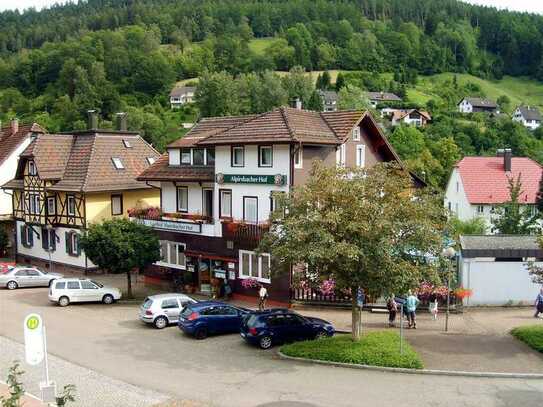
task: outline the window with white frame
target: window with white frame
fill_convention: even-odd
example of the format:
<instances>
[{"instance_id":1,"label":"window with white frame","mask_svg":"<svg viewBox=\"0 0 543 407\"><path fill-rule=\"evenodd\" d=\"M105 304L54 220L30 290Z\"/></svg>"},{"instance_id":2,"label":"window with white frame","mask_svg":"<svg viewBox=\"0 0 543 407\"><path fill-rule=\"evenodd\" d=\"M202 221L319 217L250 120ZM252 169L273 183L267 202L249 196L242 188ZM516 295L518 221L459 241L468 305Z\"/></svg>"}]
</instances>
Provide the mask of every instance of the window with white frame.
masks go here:
<instances>
[{"instance_id":1,"label":"window with white frame","mask_svg":"<svg viewBox=\"0 0 543 407\"><path fill-rule=\"evenodd\" d=\"M198 165L200 166L205 164L205 149L193 149L192 152L192 165Z\"/></svg>"},{"instance_id":2,"label":"window with white frame","mask_svg":"<svg viewBox=\"0 0 543 407\"><path fill-rule=\"evenodd\" d=\"M244 147L242 146L234 146L232 147L231 156L231 166L234 167L244 167Z\"/></svg>"},{"instance_id":3,"label":"window with white frame","mask_svg":"<svg viewBox=\"0 0 543 407\"><path fill-rule=\"evenodd\" d=\"M33 176L37 174L36 166L34 162L33 161L29 161L28 166L28 173Z\"/></svg>"},{"instance_id":4,"label":"window with white frame","mask_svg":"<svg viewBox=\"0 0 543 407\"><path fill-rule=\"evenodd\" d=\"M146 158L149 165L153 165L156 161L157 160L153 157L148 157Z\"/></svg>"},{"instance_id":5,"label":"window with white frame","mask_svg":"<svg viewBox=\"0 0 543 407\"><path fill-rule=\"evenodd\" d=\"M365 166L365 145L357 145L356 148L356 166L361 168Z\"/></svg>"},{"instance_id":6,"label":"window with white frame","mask_svg":"<svg viewBox=\"0 0 543 407\"><path fill-rule=\"evenodd\" d=\"M78 233L74 231L69 231L71 232L66 232L65 236L66 244L66 252L71 256L79 256L81 253L80 247L79 242L80 244L80 238Z\"/></svg>"},{"instance_id":7,"label":"window with white frame","mask_svg":"<svg viewBox=\"0 0 543 407\"><path fill-rule=\"evenodd\" d=\"M132 146L130 142L131 141L127 139L123 139L123 143L126 149L127 148L132 148Z\"/></svg>"},{"instance_id":8,"label":"window with white frame","mask_svg":"<svg viewBox=\"0 0 543 407\"><path fill-rule=\"evenodd\" d=\"M122 158L116 157L112 157L112 161L114 165L114 167L118 170L124 169L125 168L123 163L121 159Z\"/></svg>"},{"instance_id":9,"label":"window with white frame","mask_svg":"<svg viewBox=\"0 0 543 407\"><path fill-rule=\"evenodd\" d=\"M40 213L40 195L38 194L29 194L29 212L30 214L39 215Z\"/></svg>"},{"instance_id":10,"label":"window with white frame","mask_svg":"<svg viewBox=\"0 0 543 407\"><path fill-rule=\"evenodd\" d=\"M272 167L273 163L273 147L271 146L259 146L259 166L262 167Z\"/></svg>"},{"instance_id":11,"label":"window with white frame","mask_svg":"<svg viewBox=\"0 0 543 407\"><path fill-rule=\"evenodd\" d=\"M50 215L55 215L56 213L56 198L54 197L48 197L47 200L47 214Z\"/></svg>"},{"instance_id":12,"label":"window with white frame","mask_svg":"<svg viewBox=\"0 0 543 407\"><path fill-rule=\"evenodd\" d=\"M354 142L355 141L360 141L360 129L359 127L355 127L352 132Z\"/></svg>"},{"instance_id":13,"label":"window with white frame","mask_svg":"<svg viewBox=\"0 0 543 407\"><path fill-rule=\"evenodd\" d=\"M178 186L177 189L177 211L180 212L188 212L188 187L182 186Z\"/></svg>"},{"instance_id":14,"label":"window with white frame","mask_svg":"<svg viewBox=\"0 0 543 407\"><path fill-rule=\"evenodd\" d=\"M185 252L186 246L184 243L180 243L162 240L160 243L160 260L156 264L167 266L172 268L185 269L186 267L186 257Z\"/></svg>"},{"instance_id":15,"label":"window with white frame","mask_svg":"<svg viewBox=\"0 0 543 407\"><path fill-rule=\"evenodd\" d=\"M303 168L303 148L304 147L300 146L296 149L295 148L294 157L294 168L300 169Z\"/></svg>"},{"instance_id":16,"label":"window with white frame","mask_svg":"<svg viewBox=\"0 0 543 407\"><path fill-rule=\"evenodd\" d=\"M122 202L123 204L123 199L121 194L113 194L115 195L111 195L111 214L114 215L122 215L123 211L123 207Z\"/></svg>"},{"instance_id":17,"label":"window with white frame","mask_svg":"<svg viewBox=\"0 0 543 407\"><path fill-rule=\"evenodd\" d=\"M477 206L476 210L478 215L483 215L484 213L484 205L477 205Z\"/></svg>"},{"instance_id":18,"label":"window with white frame","mask_svg":"<svg viewBox=\"0 0 543 407\"><path fill-rule=\"evenodd\" d=\"M220 217L225 217L229 218L232 217L232 194L231 190L221 190L220 193Z\"/></svg>"},{"instance_id":19,"label":"window with white frame","mask_svg":"<svg viewBox=\"0 0 543 407\"><path fill-rule=\"evenodd\" d=\"M192 161L192 156L191 149L181 149L181 157L180 161L182 165L191 165Z\"/></svg>"},{"instance_id":20,"label":"window with white frame","mask_svg":"<svg viewBox=\"0 0 543 407\"><path fill-rule=\"evenodd\" d=\"M336 162L337 166L344 167L345 167L346 159L346 146L347 145L343 144L337 148L336 153Z\"/></svg>"},{"instance_id":21,"label":"window with white frame","mask_svg":"<svg viewBox=\"0 0 543 407\"><path fill-rule=\"evenodd\" d=\"M76 210L75 197L72 195L68 195L67 198L67 212L68 216L75 216L76 214Z\"/></svg>"},{"instance_id":22,"label":"window with white frame","mask_svg":"<svg viewBox=\"0 0 543 407\"><path fill-rule=\"evenodd\" d=\"M271 279L271 258L269 254L256 255L256 253L251 251L239 250L239 276L241 279L252 278L256 279L261 282L270 283Z\"/></svg>"},{"instance_id":23,"label":"window with white frame","mask_svg":"<svg viewBox=\"0 0 543 407\"><path fill-rule=\"evenodd\" d=\"M253 197L243 196L243 219L245 222L254 224L258 223L258 197Z\"/></svg>"}]
</instances>

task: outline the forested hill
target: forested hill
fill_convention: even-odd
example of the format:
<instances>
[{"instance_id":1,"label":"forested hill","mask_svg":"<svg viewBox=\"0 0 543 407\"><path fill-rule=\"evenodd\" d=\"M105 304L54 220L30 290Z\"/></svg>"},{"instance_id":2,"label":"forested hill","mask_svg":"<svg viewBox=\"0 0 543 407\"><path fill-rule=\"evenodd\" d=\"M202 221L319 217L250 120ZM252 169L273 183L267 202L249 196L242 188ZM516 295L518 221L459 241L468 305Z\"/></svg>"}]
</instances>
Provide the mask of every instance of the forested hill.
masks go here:
<instances>
[{"instance_id":1,"label":"forested hill","mask_svg":"<svg viewBox=\"0 0 543 407\"><path fill-rule=\"evenodd\" d=\"M39 12L32 10L22 13L7 11L0 14L0 54L15 53L25 48L37 48L48 42L58 42L84 35L88 31L113 30L130 25L141 25L155 29L162 44L186 45L208 39L225 40L231 36L243 38L248 35L257 37L285 36L290 46L294 47L294 55L290 58L289 49L277 46L272 59L241 61L232 63L216 58L215 68L246 71L256 67L287 69L294 64L303 66L307 69L354 69L388 71L394 66L415 69L420 73L427 74L449 71L466 72L484 76L527 75L542 78L543 16L517 13L470 5L454 0L358 0L354 1L308 0L274 0L270 1L238 0L80 0L78 4L56 6ZM280 52L287 52L287 56L280 58Z\"/></svg>"}]
</instances>

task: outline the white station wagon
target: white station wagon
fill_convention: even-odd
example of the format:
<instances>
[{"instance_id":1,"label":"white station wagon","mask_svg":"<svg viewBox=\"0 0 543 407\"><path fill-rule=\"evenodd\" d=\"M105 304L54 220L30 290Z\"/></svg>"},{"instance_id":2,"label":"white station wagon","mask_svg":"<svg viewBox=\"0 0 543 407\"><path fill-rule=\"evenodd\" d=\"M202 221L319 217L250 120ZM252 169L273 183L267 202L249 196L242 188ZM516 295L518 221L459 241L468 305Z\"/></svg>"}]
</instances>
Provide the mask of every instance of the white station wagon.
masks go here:
<instances>
[{"instance_id":1,"label":"white station wagon","mask_svg":"<svg viewBox=\"0 0 543 407\"><path fill-rule=\"evenodd\" d=\"M121 292L118 288L105 286L98 282L89 279L71 278L63 278L55 281L50 287L48 297L51 302L55 302L64 307L68 305L72 302L102 302L105 304L111 304L115 301L121 299Z\"/></svg>"}]
</instances>

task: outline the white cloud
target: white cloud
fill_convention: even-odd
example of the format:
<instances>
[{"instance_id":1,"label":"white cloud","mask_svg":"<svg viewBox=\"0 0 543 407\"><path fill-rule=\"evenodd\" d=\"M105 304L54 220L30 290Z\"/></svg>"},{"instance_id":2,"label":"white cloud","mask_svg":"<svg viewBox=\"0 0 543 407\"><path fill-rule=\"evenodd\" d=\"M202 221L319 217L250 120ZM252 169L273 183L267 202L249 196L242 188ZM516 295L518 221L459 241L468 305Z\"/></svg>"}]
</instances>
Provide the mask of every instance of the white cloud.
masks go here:
<instances>
[{"instance_id":1,"label":"white cloud","mask_svg":"<svg viewBox=\"0 0 543 407\"><path fill-rule=\"evenodd\" d=\"M39 9L50 6L56 3L64 3L68 0L0 0L0 11L17 9L22 10L32 7Z\"/></svg>"},{"instance_id":2,"label":"white cloud","mask_svg":"<svg viewBox=\"0 0 543 407\"><path fill-rule=\"evenodd\" d=\"M474 4L483 5L494 7L501 9L506 9L518 11L526 11L543 14L543 2L540 0L462 0L468 3Z\"/></svg>"}]
</instances>

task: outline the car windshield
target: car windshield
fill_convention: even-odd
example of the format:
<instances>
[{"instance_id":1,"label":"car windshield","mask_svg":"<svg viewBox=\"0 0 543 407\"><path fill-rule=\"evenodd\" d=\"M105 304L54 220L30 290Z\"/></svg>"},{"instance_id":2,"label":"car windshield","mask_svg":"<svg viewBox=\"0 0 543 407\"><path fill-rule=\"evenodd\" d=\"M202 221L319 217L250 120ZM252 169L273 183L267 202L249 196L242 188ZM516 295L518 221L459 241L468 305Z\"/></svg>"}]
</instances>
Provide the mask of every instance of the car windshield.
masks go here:
<instances>
[{"instance_id":1,"label":"car windshield","mask_svg":"<svg viewBox=\"0 0 543 407\"><path fill-rule=\"evenodd\" d=\"M95 284L97 286L101 288L105 287L103 285L103 284L100 283L93 280L90 281Z\"/></svg>"},{"instance_id":2,"label":"car windshield","mask_svg":"<svg viewBox=\"0 0 543 407\"><path fill-rule=\"evenodd\" d=\"M149 309L151 306L153 302L151 299L147 298L146 298L142 306L142 308L147 309Z\"/></svg>"}]
</instances>

